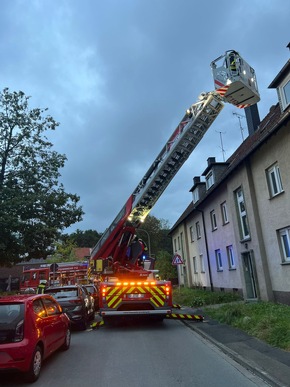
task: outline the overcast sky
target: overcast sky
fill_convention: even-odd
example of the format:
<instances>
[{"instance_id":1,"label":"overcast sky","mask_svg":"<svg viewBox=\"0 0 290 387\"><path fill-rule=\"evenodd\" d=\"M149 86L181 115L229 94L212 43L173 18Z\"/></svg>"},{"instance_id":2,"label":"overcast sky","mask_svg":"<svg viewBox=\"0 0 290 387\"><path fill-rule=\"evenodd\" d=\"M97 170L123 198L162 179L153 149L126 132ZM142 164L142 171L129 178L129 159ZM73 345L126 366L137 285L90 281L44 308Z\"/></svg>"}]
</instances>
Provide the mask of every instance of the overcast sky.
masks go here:
<instances>
[{"instance_id":1,"label":"overcast sky","mask_svg":"<svg viewBox=\"0 0 290 387\"><path fill-rule=\"evenodd\" d=\"M197 100L199 93L214 90L210 62L231 49L236 50L256 71L261 100L258 105L261 119L268 113L270 107L277 102L276 90L267 88L289 58L289 26L290 0L212 1L172 0L0 0L0 46L1 50L0 73L1 90L6 86L12 91L22 91L31 97L30 107L48 107L48 113L61 123L51 138L56 151L66 154L68 159L62 173L61 180L67 192L79 194L85 215L83 221L74 225L67 232L92 229L102 232L111 224L182 118L186 109ZM192 177L201 175L206 168L208 157L216 157L217 162L229 157L243 140L238 117L232 113L244 115L244 111L227 104L220 115L158 201L151 213L158 218L168 220L171 227L191 201ZM242 117L243 137L247 136L246 119Z\"/></svg>"}]
</instances>

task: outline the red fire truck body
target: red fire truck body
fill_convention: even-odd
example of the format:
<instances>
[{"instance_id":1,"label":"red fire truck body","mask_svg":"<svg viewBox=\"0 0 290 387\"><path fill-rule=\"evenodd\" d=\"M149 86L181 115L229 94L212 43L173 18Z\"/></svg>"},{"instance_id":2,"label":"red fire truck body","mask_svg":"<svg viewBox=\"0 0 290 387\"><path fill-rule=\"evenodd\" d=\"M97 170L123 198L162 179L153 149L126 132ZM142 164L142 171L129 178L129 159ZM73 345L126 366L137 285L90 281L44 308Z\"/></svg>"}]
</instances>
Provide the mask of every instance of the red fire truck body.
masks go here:
<instances>
[{"instance_id":1,"label":"red fire truck body","mask_svg":"<svg viewBox=\"0 0 290 387\"><path fill-rule=\"evenodd\" d=\"M36 290L41 281L46 280L48 285L63 285L81 283L86 283L88 280L88 262L86 261L84 262L69 262L53 264L44 264L37 268L24 268L20 285L20 292L24 292L28 288Z\"/></svg>"}]
</instances>

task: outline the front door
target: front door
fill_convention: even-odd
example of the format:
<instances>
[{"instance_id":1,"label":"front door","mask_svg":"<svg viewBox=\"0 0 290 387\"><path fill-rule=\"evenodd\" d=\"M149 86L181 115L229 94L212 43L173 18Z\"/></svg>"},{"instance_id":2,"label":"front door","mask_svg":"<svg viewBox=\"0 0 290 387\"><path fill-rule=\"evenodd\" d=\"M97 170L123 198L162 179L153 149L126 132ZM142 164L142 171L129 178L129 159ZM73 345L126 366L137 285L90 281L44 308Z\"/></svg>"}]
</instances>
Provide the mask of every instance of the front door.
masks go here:
<instances>
[{"instance_id":1,"label":"front door","mask_svg":"<svg viewBox=\"0 0 290 387\"><path fill-rule=\"evenodd\" d=\"M242 253L242 259L244 271L244 275L246 288L246 298L249 299L253 299L257 298L257 290L256 275L255 268L252 256L250 252L244 252L246 253Z\"/></svg>"}]
</instances>

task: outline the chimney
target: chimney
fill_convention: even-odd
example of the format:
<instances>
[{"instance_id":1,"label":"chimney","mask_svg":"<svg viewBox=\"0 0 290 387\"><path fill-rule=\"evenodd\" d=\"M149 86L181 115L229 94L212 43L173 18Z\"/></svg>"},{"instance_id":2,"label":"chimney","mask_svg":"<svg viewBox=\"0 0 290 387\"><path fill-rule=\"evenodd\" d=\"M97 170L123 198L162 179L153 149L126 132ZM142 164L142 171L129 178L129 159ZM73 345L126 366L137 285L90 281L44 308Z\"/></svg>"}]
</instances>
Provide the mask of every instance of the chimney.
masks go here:
<instances>
[{"instance_id":1,"label":"chimney","mask_svg":"<svg viewBox=\"0 0 290 387\"><path fill-rule=\"evenodd\" d=\"M207 159L208 167L215 163L216 160L215 157L210 157Z\"/></svg>"},{"instance_id":2,"label":"chimney","mask_svg":"<svg viewBox=\"0 0 290 387\"><path fill-rule=\"evenodd\" d=\"M245 111L246 118L247 122L248 130L250 136L256 131L261 121L260 120L257 104L254 104L244 109Z\"/></svg>"}]
</instances>

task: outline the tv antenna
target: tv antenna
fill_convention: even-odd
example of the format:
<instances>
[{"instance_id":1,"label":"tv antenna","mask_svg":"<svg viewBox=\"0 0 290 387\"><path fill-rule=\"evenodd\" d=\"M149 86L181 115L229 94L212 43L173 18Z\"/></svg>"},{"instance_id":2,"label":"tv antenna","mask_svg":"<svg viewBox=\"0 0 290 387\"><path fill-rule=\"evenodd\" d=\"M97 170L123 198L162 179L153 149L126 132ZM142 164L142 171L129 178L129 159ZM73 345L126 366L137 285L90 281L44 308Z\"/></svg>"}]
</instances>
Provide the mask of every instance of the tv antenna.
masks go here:
<instances>
[{"instance_id":1,"label":"tv antenna","mask_svg":"<svg viewBox=\"0 0 290 387\"><path fill-rule=\"evenodd\" d=\"M220 139L221 145L220 147L222 151L223 156L223 160L225 163L225 149L223 147L222 133L223 134L227 132L215 131L220 134Z\"/></svg>"},{"instance_id":2,"label":"tv antenna","mask_svg":"<svg viewBox=\"0 0 290 387\"><path fill-rule=\"evenodd\" d=\"M244 141L244 137L243 133L244 129L241 124L241 119L246 117L242 115L235 112L231 113L236 116L237 116L238 120L239 120L239 124L241 132L242 137L242 141Z\"/></svg>"}]
</instances>

